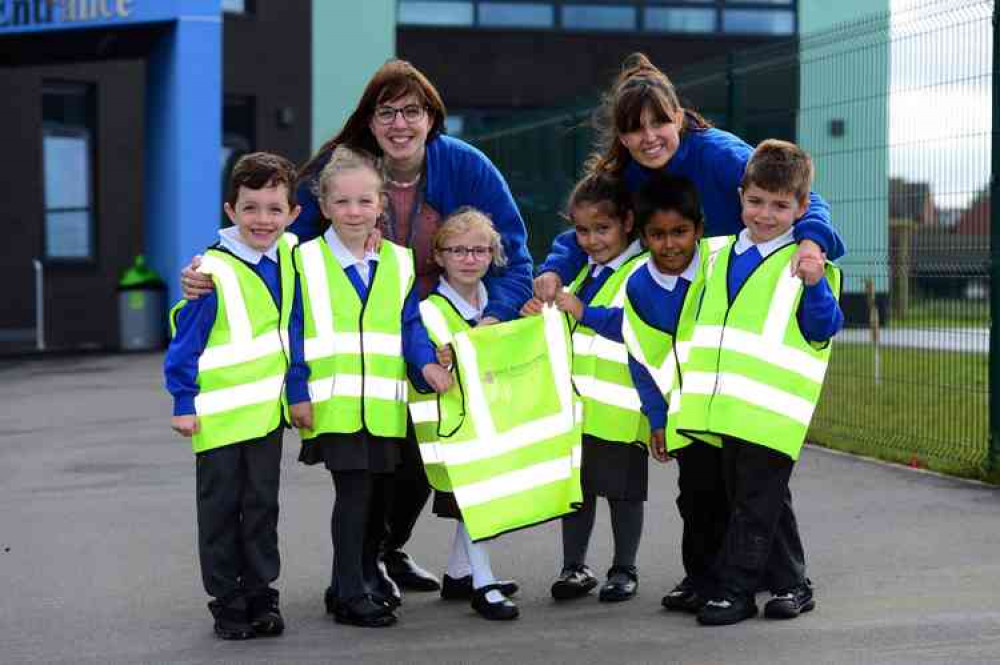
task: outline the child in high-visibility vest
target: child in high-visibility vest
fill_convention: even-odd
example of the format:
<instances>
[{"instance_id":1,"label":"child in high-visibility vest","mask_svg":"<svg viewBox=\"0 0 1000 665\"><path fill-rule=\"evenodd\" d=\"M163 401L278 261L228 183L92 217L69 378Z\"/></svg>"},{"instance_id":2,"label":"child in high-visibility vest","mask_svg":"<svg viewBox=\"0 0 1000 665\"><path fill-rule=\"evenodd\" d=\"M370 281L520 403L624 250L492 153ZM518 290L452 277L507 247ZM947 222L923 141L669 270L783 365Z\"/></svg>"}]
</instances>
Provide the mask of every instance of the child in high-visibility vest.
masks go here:
<instances>
[{"instance_id":1,"label":"child in high-visibility vest","mask_svg":"<svg viewBox=\"0 0 1000 665\"><path fill-rule=\"evenodd\" d=\"M629 354L629 368L651 428L650 447L653 457L664 463L672 458L678 460L678 509L683 522L682 556L685 578L663 597L662 604L667 610L697 612L713 591L712 567L728 520L728 506L721 474L721 455L718 440L704 441L677 435L674 419L667 416L678 409L683 367L679 361L690 341L704 284L701 264L716 241L703 239L704 219L696 187L690 180L656 172L639 188L636 200L636 226L649 254L648 260L627 281L623 335Z\"/></svg>"},{"instance_id":2,"label":"child in high-visibility vest","mask_svg":"<svg viewBox=\"0 0 1000 665\"><path fill-rule=\"evenodd\" d=\"M483 321L488 302L488 292L482 280L492 265L501 269L507 262L501 238L489 218L478 210L466 207L448 217L434 235L432 243L434 261L444 270L435 288L420 305L423 320L432 338L438 345L438 358L442 365L451 368L455 362L450 341L454 335L475 326L490 324ZM509 597L518 591L518 585L512 581L498 581L493 573L486 544L473 542L463 520L462 512L452 492L436 489L433 506L436 515L457 520L448 566L442 580L441 597L447 600L470 600L474 610L485 618L493 620L510 620L519 617L518 607ZM439 486L430 460L425 460L432 485ZM438 423L419 423L414 415L414 426L438 430Z\"/></svg>"},{"instance_id":3,"label":"child in high-visibility vest","mask_svg":"<svg viewBox=\"0 0 1000 665\"><path fill-rule=\"evenodd\" d=\"M687 360L683 364L680 411L671 418L681 434L721 436L722 474L729 502L729 518L717 560L718 589L697 614L700 624L729 625L756 615L755 592L765 582L773 594L763 610L766 617L788 619L815 608L812 586L805 574L804 555L787 485L821 392L830 352L830 341L844 321L837 301L841 272L832 264L813 256L797 257L792 225L808 208L813 168L810 157L797 145L769 139L758 146L747 165L741 188L743 231L714 252L705 265L705 285Z\"/></svg>"},{"instance_id":4,"label":"child in high-visibility vest","mask_svg":"<svg viewBox=\"0 0 1000 665\"><path fill-rule=\"evenodd\" d=\"M300 297L292 262L295 235L283 233L299 212L295 196L296 171L290 161L273 154L253 153L242 157L233 168L224 210L234 226L219 231L219 242L207 251L199 271L211 275L216 287L209 295L193 301L181 301L171 312L172 339L164 362L166 385L174 400L173 430L192 439L195 454L199 553L204 587L213 600L209 604L216 634L225 640L282 634L285 625L279 609L279 593L269 586L277 579L280 567L277 530L282 430L287 420L282 407L291 403L291 419L302 413L308 398L304 366L290 355L285 339L301 330L301 311L294 307Z\"/></svg>"},{"instance_id":5,"label":"child in high-visibility vest","mask_svg":"<svg viewBox=\"0 0 1000 665\"><path fill-rule=\"evenodd\" d=\"M588 263L568 289L557 298L556 305L578 322L573 327L573 381L584 405L581 480L584 499L580 509L562 518L563 567L550 592L557 601L584 596L597 586L597 580L586 564L586 554L595 517L597 495L608 499L614 536L614 559L598 597L602 601L621 601L633 598L638 588L636 557L642 530L644 503L647 497L649 426L631 379L621 333L622 307L627 276L643 263L642 250L634 236L633 213L629 195L620 179L599 172L585 176L570 193L567 209L580 245L588 255ZM535 297L521 311L528 315L541 312L542 302Z\"/></svg>"},{"instance_id":6,"label":"child in high-visibility vest","mask_svg":"<svg viewBox=\"0 0 1000 665\"><path fill-rule=\"evenodd\" d=\"M383 206L382 177L371 156L341 146L335 149L317 181L319 205L330 226L323 235L296 248L296 267L302 280L303 336L292 341L293 349L302 344L309 374L312 420L302 429L303 445L299 459L306 464L324 463L332 477L336 495L330 524L334 555L331 585L325 595L326 608L340 623L370 627L394 625L399 597L378 559L385 521L382 498L400 457L400 446L407 432L407 366L416 370L410 375L442 393L452 382L449 373L436 362L435 350L419 317L412 251L384 240L378 253L365 247Z\"/></svg>"}]
</instances>

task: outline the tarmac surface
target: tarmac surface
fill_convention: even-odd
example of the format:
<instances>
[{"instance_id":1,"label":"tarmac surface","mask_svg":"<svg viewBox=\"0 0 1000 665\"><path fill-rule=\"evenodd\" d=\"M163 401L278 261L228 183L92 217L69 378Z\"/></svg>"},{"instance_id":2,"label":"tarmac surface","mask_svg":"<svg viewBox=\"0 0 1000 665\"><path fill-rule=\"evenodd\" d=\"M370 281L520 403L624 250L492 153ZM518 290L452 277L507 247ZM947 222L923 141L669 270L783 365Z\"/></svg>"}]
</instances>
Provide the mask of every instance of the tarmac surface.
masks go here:
<instances>
[{"instance_id":1,"label":"tarmac surface","mask_svg":"<svg viewBox=\"0 0 1000 665\"><path fill-rule=\"evenodd\" d=\"M549 524L499 539L490 546L496 573L520 581L520 620L501 624L481 620L466 604L442 602L436 594L407 594L397 627L377 630L338 626L323 613L322 596L330 570L329 514L334 494L326 471L297 464L298 436L289 432L285 439L280 533L284 569L278 583L288 629L283 637L235 643L214 639L199 574L195 543L193 458L188 444L169 430L170 402L161 387L160 354L7 360L0 363L0 626L0 663L94 664L121 663L533 663L838 664L1000 664L1000 488L941 477L808 448L793 476L792 486L818 604L816 611L789 622L756 618L731 627L702 628L689 616L661 611L661 595L681 577L675 467L654 465L640 560L640 590L637 599L618 605L600 604L594 596L557 606L547 590L560 565L559 524ZM441 572L446 564L454 525L426 511L407 550L425 567ZM611 538L606 509L601 507L588 561L600 576L610 563Z\"/></svg>"}]
</instances>

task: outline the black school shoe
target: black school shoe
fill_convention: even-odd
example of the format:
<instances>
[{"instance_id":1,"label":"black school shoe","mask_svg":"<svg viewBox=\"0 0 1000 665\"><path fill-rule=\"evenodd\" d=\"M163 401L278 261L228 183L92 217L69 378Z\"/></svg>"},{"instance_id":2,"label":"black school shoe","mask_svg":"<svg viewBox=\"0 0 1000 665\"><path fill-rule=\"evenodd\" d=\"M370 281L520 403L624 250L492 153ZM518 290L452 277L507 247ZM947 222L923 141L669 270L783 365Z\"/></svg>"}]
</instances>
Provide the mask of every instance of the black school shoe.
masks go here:
<instances>
[{"instance_id":1,"label":"black school shoe","mask_svg":"<svg viewBox=\"0 0 1000 665\"><path fill-rule=\"evenodd\" d=\"M718 598L709 599L698 613L697 620L700 624L718 626L735 624L758 615L758 608L753 598L742 595L726 595Z\"/></svg>"},{"instance_id":2,"label":"black school shoe","mask_svg":"<svg viewBox=\"0 0 1000 665\"><path fill-rule=\"evenodd\" d=\"M815 603L811 581L807 578L804 582L790 589L774 593L764 608L764 616L773 619L792 619L797 617L802 613L812 611L815 607Z\"/></svg>"},{"instance_id":3,"label":"black school shoe","mask_svg":"<svg viewBox=\"0 0 1000 665\"><path fill-rule=\"evenodd\" d=\"M519 610L516 604L504 595L500 583L495 583L474 590L471 602L472 608L485 619L500 621L516 619L519 615ZM499 602L491 602L485 596L490 592L496 590L504 597Z\"/></svg>"},{"instance_id":4,"label":"black school shoe","mask_svg":"<svg viewBox=\"0 0 1000 665\"><path fill-rule=\"evenodd\" d=\"M441 590L440 594L442 599L447 600L471 600L474 592L473 583L473 579L472 574L457 578L454 578L445 573L442 579ZM515 595L519 590L519 586L516 581L510 580L502 580L495 582L499 587L500 592L505 596L509 597Z\"/></svg>"},{"instance_id":5,"label":"black school shoe","mask_svg":"<svg viewBox=\"0 0 1000 665\"><path fill-rule=\"evenodd\" d=\"M249 621L245 601L241 598L235 601L225 604L217 600L209 601L208 607L214 618L214 632L220 638L226 640L246 640L254 637L255 633Z\"/></svg>"},{"instance_id":6,"label":"black school shoe","mask_svg":"<svg viewBox=\"0 0 1000 665\"><path fill-rule=\"evenodd\" d=\"M398 617L383 603L377 602L369 593L349 599L336 602L333 611L335 622L343 624L364 627L387 627L396 623Z\"/></svg>"},{"instance_id":7,"label":"black school shoe","mask_svg":"<svg viewBox=\"0 0 1000 665\"><path fill-rule=\"evenodd\" d=\"M385 564L381 559L377 563L374 583L375 589L373 594L377 600L383 601L393 610L399 608L402 603L402 595L399 587L393 579L389 575Z\"/></svg>"},{"instance_id":8,"label":"black school shoe","mask_svg":"<svg viewBox=\"0 0 1000 665\"><path fill-rule=\"evenodd\" d=\"M697 614L705 604L705 600L697 592L694 585L689 578L686 577L662 598L661 604L667 610Z\"/></svg>"},{"instance_id":9,"label":"black school shoe","mask_svg":"<svg viewBox=\"0 0 1000 665\"><path fill-rule=\"evenodd\" d=\"M604 602L619 602L632 599L636 594L638 585L637 568L633 566L613 566L608 570L606 582L602 586L599 593L599 601Z\"/></svg>"},{"instance_id":10,"label":"black school shoe","mask_svg":"<svg viewBox=\"0 0 1000 665\"><path fill-rule=\"evenodd\" d=\"M247 601L249 622L256 636L277 636L283 633L285 626L279 607L279 594L277 590L267 588L263 593L249 597Z\"/></svg>"},{"instance_id":11,"label":"black school shoe","mask_svg":"<svg viewBox=\"0 0 1000 665\"><path fill-rule=\"evenodd\" d=\"M415 591L436 591L440 589L440 583L434 575L417 565L410 556L400 550L393 550L384 553L382 557L389 576L403 589Z\"/></svg>"},{"instance_id":12,"label":"black school shoe","mask_svg":"<svg viewBox=\"0 0 1000 665\"><path fill-rule=\"evenodd\" d=\"M552 597L557 600L568 600L578 598L586 595L597 586L598 580L586 565L579 564L565 567L557 579L552 585L551 590Z\"/></svg>"}]
</instances>

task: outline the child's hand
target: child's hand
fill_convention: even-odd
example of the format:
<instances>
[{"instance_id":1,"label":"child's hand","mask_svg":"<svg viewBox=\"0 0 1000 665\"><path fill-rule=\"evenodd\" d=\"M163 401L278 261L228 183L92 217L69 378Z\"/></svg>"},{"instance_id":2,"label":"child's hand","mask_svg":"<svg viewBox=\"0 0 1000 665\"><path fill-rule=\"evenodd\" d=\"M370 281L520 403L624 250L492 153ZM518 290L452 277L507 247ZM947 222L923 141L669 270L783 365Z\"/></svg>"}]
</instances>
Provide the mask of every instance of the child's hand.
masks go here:
<instances>
[{"instance_id":1,"label":"child's hand","mask_svg":"<svg viewBox=\"0 0 1000 665\"><path fill-rule=\"evenodd\" d=\"M366 239L364 247L366 252L379 252L381 248L383 239L382 233L376 228L369 233Z\"/></svg>"},{"instance_id":2,"label":"child's hand","mask_svg":"<svg viewBox=\"0 0 1000 665\"><path fill-rule=\"evenodd\" d=\"M541 314L544 302L541 298L533 297L526 302L521 308L520 313L522 317L532 316Z\"/></svg>"},{"instance_id":3,"label":"child's hand","mask_svg":"<svg viewBox=\"0 0 1000 665\"><path fill-rule=\"evenodd\" d=\"M664 429L656 429L651 432L650 439L650 450L653 457L659 462L663 463L667 463L671 460L666 450L665 439L665 433Z\"/></svg>"},{"instance_id":4,"label":"child's hand","mask_svg":"<svg viewBox=\"0 0 1000 665\"><path fill-rule=\"evenodd\" d=\"M189 265L182 270L181 277L181 287L184 298L190 300L195 300L202 296L212 292L215 288L211 276L196 271L201 265L201 255L195 255Z\"/></svg>"},{"instance_id":5,"label":"child's hand","mask_svg":"<svg viewBox=\"0 0 1000 665\"><path fill-rule=\"evenodd\" d=\"M555 300L556 296L561 290L563 285L561 279L557 273L553 272L544 272L535 278L533 285L534 293L535 298L550 304Z\"/></svg>"},{"instance_id":6,"label":"child's hand","mask_svg":"<svg viewBox=\"0 0 1000 665\"><path fill-rule=\"evenodd\" d=\"M811 240L806 239L800 242L796 251L792 258L790 265L790 269L792 274L801 278L808 284L812 285L816 282L808 283L806 274L803 273L801 268L803 261L807 261L811 259L818 262L825 267L826 256L822 249L818 244Z\"/></svg>"},{"instance_id":7,"label":"child's hand","mask_svg":"<svg viewBox=\"0 0 1000 665\"><path fill-rule=\"evenodd\" d=\"M485 326L497 324L501 321L495 317L491 316L485 316L477 323L477 327L481 326Z\"/></svg>"},{"instance_id":8,"label":"child's hand","mask_svg":"<svg viewBox=\"0 0 1000 665\"><path fill-rule=\"evenodd\" d=\"M438 364L450 371L453 365L454 361L453 353L451 345L443 345L436 348L436 353Z\"/></svg>"},{"instance_id":9,"label":"child's hand","mask_svg":"<svg viewBox=\"0 0 1000 665\"><path fill-rule=\"evenodd\" d=\"M197 416L193 414L185 415L173 416L171 420L171 426L174 431L185 437L191 437L200 431L200 424Z\"/></svg>"},{"instance_id":10,"label":"child's hand","mask_svg":"<svg viewBox=\"0 0 1000 665\"><path fill-rule=\"evenodd\" d=\"M313 429L314 421L313 406L310 400L298 403L289 406L291 424L296 428L309 430Z\"/></svg>"},{"instance_id":11,"label":"child's hand","mask_svg":"<svg viewBox=\"0 0 1000 665\"><path fill-rule=\"evenodd\" d=\"M578 321L582 318L584 310L584 306L582 302L576 295L566 291L560 291L555 298L555 303L558 309L571 315L574 319Z\"/></svg>"},{"instance_id":12,"label":"child's hand","mask_svg":"<svg viewBox=\"0 0 1000 665\"><path fill-rule=\"evenodd\" d=\"M443 394L451 387L452 381L452 375L440 365L436 363L428 363L422 369L422 374L424 379L436 393Z\"/></svg>"},{"instance_id":13,"label":"child's hand","mask_svg":"<svg viewBox=\"0 0 1000 665\"><path fill-rule=\"evenodd\" d=\"M807 286L814 286L823 278L825 270L825 261L821 256L818 258L810 254L799 259L797 268L796 275L800 277Z\"/></svg>"}]
</instances>

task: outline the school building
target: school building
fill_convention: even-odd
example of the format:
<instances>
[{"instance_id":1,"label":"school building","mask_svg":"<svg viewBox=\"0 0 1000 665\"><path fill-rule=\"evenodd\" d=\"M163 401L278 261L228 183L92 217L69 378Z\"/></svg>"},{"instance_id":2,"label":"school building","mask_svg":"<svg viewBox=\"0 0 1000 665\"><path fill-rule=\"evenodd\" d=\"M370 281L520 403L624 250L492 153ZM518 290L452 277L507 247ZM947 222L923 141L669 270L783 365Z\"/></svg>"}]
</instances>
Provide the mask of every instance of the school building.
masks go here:
<instances>
[{"instance_id":1,"label":"school building","mask_svg":"<svg viewBox=\"0 0 1000 665\"><path fill-rule=\"evenodd\" d=\"M795 0L675 2L655 0L608 1L368 0L359 3L327 0L0 0L0 145L6 147L0 193L8 212L0 272L8 294L0 311L0 352L34 348L42 339L47 349L118 347L118 286L120 277L139 253L166 280L169 302L178 297L178 273L192 255L210 244L223 220L221 206L225 176L235 157L250 150L273 150L299 163L341 126L373 70L393 54L415 62L441 90L451 113L449 131L464 136L588 95L605 86L626 54L641 49L667 70L797 33L799 21Z\"/></svg>"}]
</instances>

